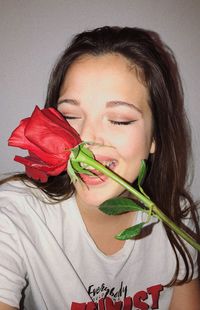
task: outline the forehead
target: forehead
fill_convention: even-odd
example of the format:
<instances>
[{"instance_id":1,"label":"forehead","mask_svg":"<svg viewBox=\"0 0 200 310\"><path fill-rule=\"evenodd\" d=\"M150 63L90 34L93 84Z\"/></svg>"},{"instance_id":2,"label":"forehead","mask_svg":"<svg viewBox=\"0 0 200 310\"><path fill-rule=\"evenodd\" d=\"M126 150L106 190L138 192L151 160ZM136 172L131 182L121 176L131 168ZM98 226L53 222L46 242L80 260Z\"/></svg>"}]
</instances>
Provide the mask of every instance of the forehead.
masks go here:
<instances>
[{"instance_id":1,"label":"forehead","mask_svg":"<svg viewBox=\"0 0 200 310\"><path fill-rule=\"evenodd\" d=\"M108 66L106 65L112 66L112 65L116 67L116 65L123 67L128 71L131 71L135 73L137 72L138 75L142 77L143 73L142 69L137 66L133 60L129 59L121 54L120 53L116 53L112 52L114 53L104 53L96 55L88 54L84 54L74 60L74 61L69 67L66 73L66 74L70 73L71 70L73 70L81 65L94 65L98 66L99 64L103 69L103 65Z\"/></svg>"},{"instance_id":2,"label":"forehead","mask_svg":"<svg viewBox=\"0 0 200 310\"><path fill-rule=\"evenodd\" d=\"M145 113L145 111L150 112L149 99L149 93L147 87L139 79L135 65L130 63L126 58L118 54L107 54L98 56L86 55L78 59L71 65L67 73L59 95L58 104L65 103L69 107L79 107L87 112L92 111L97 109L101 110L105 108L111 108L121 107L121 111L129 106L134 107L140 112ZM121 105L122 102L127 104Z\"/></svg>"},{"instance_id":3,"label":"forehead","mask_svg":"<svg viewBox=\"0 0 200 310\"><path fill-rule=\"evenodd\" d=\"M147 91L146 85L143 81L143 75L142 70L128 59L122 55L117 53L106 53L108 54L92 55L86 54L78 58L71 64L66 73L63 83L61 87L60 93L61 95L65 89L77 85L82 86L88 82L93 83L95 87L101 84L99 83L109 86L113 86L119 84L119 86L123 86L125 83L133 86L138 86L141 84L140 86Z\"/></svg>"}]
</instances>

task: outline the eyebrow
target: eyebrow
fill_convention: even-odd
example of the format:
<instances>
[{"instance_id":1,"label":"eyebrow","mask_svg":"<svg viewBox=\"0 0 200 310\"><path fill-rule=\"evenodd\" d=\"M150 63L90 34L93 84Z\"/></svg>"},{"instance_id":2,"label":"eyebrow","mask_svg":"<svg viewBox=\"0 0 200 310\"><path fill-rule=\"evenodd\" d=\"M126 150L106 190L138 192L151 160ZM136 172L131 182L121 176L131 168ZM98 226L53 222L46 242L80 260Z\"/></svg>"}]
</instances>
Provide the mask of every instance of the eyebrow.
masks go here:
<instances>
[{"instance_id":1,"label":"eyebrow","mask_svg":"<svg viewBox=\"0 0 200 310\"><path fill-rule=\"evenodd\" d=\"M62 99L64 100L59 100L57 104L58 105L62 104L63 103L69 103L70 104L79 106L80 105L78 101L73 99Z\"/></svg>"},{"instance_id":2,"label":"eyebrow","mask_svg":"<svg viewBox=\"0 0 200 310\"><path fill-rule=\"evenodd\" d=\"M136 110L140 113L142 113L142 111L135 105L134 104L122 101L117 100L115 101L111 101L107 102L106 107L112 107L121 106L125 106L131 109L135 109Z\"/></svg>"},{"instance_id":3,"label":"eyebrow","mask_svg":"<svg viewBox=\"0 0 200 310\"><path fill-rule=\"evenodd\" d=\"M125 106L131 109L135 109L136 110L140 113L142 113L142 111L135 105L134 104L119 100L113 100L115 101L110 101L106 103L106 108L110 108L120 106ZM80 106L80 104L77 100L73 99L64 99L59 101L58 100L58 105L63 104L61 103L66 103L76 106Z\"/></svg>"}]
</instances>

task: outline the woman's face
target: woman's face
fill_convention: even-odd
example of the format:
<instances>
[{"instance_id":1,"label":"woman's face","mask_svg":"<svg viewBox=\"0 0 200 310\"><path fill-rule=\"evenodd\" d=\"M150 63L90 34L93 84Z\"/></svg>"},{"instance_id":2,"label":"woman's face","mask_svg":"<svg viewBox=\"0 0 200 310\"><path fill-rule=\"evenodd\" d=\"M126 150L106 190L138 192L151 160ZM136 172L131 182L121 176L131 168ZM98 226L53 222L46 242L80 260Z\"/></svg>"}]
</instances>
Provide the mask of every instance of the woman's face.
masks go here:
<instances>
[{"instance_id":1,"label":"woman's face","mask_svg":"<svg viewBox=\"0 0 200 310\"><path fill-rule=\"evenodd\" d=\"M130 64L127 59L118 54L105 54L107 55L95 56L87 55L76 61L70 68L67 73L60 92L60 96L58 102L58 109L72 126L77 130L83 141L91 142L103 145L102 146L94 145L91 148L97 160L108 166L120 176L128 181L132 183L138 176L141 160L148 158L149 154L154 152L155 146L152 137L152 117L150 108L148 102L148 90L138 79L135 69ZM89 206L97 206L106 200L122 193L124 189L120 185L104 176L100 177L83 176L84 184L78 181L75 185L77 202Z\"/></svg>"}]
</instances>

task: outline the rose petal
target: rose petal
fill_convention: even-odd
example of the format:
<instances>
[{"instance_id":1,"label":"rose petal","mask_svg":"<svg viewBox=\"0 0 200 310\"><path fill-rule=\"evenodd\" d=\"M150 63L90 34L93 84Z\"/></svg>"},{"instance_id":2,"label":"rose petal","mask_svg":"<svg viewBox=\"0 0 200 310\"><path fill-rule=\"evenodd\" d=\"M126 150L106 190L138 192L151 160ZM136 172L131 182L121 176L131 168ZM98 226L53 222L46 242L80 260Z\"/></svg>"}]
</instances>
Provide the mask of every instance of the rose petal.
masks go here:
<instances>
[{"instance_id":1,"label":"rose petal","mask_svg":"<svg viewBox=\"0 0 200 310\"><path fill-rule=\"evenodd\" d=\"M57 175L66 169L70 153L70 149L78 145L81 141L79 134L74 130L59 112L52 108L44 109L40 110L37 106L30 117L21 121L19 126L14 130L8 141L8 145L18 147L28 150L30 155L25 157L17 156L16 155L15 160L25 165L27 172L29 176L42 181L47 180L48 175Z\"/></svg>"},{"instance_id":2,"label":"rose petal","mask_svg":"<svg viewBox=\"0 0 200 310\"><path fill-rule=\"evenodd\" d=\"M42 171L32 167L26 166L26 173L28 176L29 177L37 181L42 181L40 182L44 183L48 181L48 177L46 173Z\"/></svg>"}]
</instances>

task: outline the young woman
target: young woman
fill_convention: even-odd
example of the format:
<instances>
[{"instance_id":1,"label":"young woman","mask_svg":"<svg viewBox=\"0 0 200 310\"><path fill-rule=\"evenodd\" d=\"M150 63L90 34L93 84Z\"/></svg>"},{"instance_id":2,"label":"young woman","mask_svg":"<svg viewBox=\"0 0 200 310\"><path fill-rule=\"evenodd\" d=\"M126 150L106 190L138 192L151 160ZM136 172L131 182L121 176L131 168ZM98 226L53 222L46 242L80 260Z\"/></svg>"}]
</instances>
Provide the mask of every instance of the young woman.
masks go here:
<instances>
[{"instance_id":1,"label":"young woman","mask_svg":"<svg viewBox=\"0 0 200 310\"><path fill-rule=\"evenodd\" d=\"M101 212L98 206L109 198L129 195L122 187L107 177L82 176L83 182L70 183L69 175L65 172L57 176L51 178L44 184L29 179L24 175L13 177L10 182L4 182L0 194L0 309L64 309L164 309L199 310L200 300L196 251L173 233L160 222L152 218L138 238L126 241L117 240L113 237L122 230L146 219L146 215L141 212L124 213L118 216L108 216ZM197 222L196 207L186 188L186 180L190 141L183 103L183 92L175 58L171 50L162 42L156 33L136 28L104 27L78 34L60 57L51 75L45 108L55 107L79 134L82 140L92 142L90 148L98 161L104 164L132 185L138 176L141 159L147 159L149 167L149 172L143 186L146 192L165 214L177 224L197 234Z\"/></svg>"}]
</instances>

